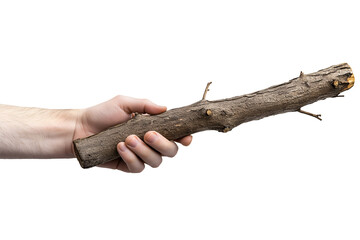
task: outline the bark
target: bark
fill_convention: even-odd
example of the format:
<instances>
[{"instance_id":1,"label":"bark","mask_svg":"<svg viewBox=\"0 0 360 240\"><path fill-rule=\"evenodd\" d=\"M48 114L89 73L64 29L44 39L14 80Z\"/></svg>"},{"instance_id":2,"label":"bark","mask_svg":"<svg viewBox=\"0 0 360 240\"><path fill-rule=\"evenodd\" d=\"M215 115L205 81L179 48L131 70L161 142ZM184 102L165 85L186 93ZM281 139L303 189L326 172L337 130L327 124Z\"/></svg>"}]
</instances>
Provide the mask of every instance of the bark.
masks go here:
<instances>
[{"instance_id":1,"label":"bark","mask_svg":"<svg viewBox=\"0 0 360 240\"><path fill-rule=\"evenodd\" d=\"M339 96L340 92L347 90L354 85L354 77L351 68L347 63L335 65L311 74L304 74L301 72L299 77L293 79L288 82L249 94L215 101L209 101L205 100L206 94L209 84L207 86L202 100L191 105L170 110L158 115L137 115L127 122L117 125L95 135L86 138L74 140L74 145L75 153L82 167L87 168L95 166L119 158L116 147L119 142L124 141L127 136L134 134L143 139L145 133L150 130L157 131L168 139L173 140L198 132L206 130L216 130L222 132L226 132L243 123L282 113L298 111L315 117L321 120L320 115L315 115L301 110L301 107L326 98Z\"/></svg>"}]
</instances>

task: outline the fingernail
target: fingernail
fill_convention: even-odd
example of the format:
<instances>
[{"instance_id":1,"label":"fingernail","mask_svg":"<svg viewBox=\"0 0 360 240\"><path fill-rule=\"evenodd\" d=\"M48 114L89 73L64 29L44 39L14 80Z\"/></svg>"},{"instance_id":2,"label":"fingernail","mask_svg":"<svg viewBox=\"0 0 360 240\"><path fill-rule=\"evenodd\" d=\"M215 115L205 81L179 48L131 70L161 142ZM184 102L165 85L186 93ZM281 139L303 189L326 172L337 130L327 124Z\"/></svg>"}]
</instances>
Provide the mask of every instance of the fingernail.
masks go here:
<instances>
[{"instance_id":1,"label":"fingernail","mask_svg":"<svg viewBox=\"0 0 360 240\"><path fill-rule=\"evenodd\" d=\"M162 111L166 111L167 109L167 107L166 106L158 105L156 106L162 110Z\"/></svg>"},{"instance_id":2,"label":"fingernail","mask_svg":"<svg viewBox=\"0 0 360 240\"><path fill-rule=\"evenodd\" d=\"M124 152L126 151L126 147L124 142L122 142L118 144L118 147L119 151Z\"/></svg>"},{"instance_id":3,"label":"fingernail","mask_svg":"<svg viewBox=\"0 0 360 240\"><path fill-rule=\"evenodd\" d=\"M155 132L150 132L149 134L148 132L147 139L146 138L147 142L151 143L155 142L158 137L157 133Z\"/></svg>"},{"instance_id":4,"label":"fingernail","mask_svg":"<svg viewBox=\"0 0 360 240\"><path fill-rule=\"evenodd\" d=\"M128 146L133 148L136 147L136 146L138 142L138 137L136 136L131 136L127 139L126 144L127 146L128 144Z\"/></svg>"}]
</instances>

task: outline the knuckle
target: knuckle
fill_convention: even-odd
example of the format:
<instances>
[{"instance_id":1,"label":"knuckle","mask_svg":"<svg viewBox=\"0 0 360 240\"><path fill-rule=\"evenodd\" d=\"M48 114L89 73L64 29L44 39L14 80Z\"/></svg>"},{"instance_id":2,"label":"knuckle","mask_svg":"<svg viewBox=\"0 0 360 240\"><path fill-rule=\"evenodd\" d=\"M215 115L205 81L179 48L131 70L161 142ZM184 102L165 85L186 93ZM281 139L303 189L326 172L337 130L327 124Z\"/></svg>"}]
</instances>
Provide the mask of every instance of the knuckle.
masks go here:
<instances>
[{"instance_id":1,"label":"knuckle","mask_svg":"<svg viewBox=\"0 0 360 240\"><path fill-rule=\"evenodd\" d=\"M175 144L174 148L170 151L169 152L167 155L167 157L173 158L174 157L175 157L178 151L178 146L174 143Z\"/></svg>"},{"instance_id":2,"label":"knuckle","mask_svg":"<svg viewBox=\"0 0 360 240\"><path fill-rule=\"evenodd\" d=\"M143 167L139 167L137 168L132 170L131 172L134 173L140 173L144 170L145 166L141 166Z\"/></svg>"},{"instance_id":3,"label":"knuckle","mask_svg":"<svg viewBox=\"0 0 360 240\"><path fill-rule=\"evenodd\" d=\"M161 157L158 161L155 161L151 163L151 167L153 168L157 168L161 165L162 161Z\"/></svg>"},{"instance_id":4,"label":"knuckle","mask_svg":"<svg viewBox=\"0 0 360 240\"><path fill-rule=\"evenodd\" d=\"M149 105L151 105L153 103L148 99L145 98L140 100L143 102L144 106Z\"/></svg>"},{"instance_id":5,"label":"knuckle","mask_svg":"<svg viewBox=\"0 0 360 240\"><path fill-rule=\"evenodd\" d=\"M121 102L123 100L124 96L120 95L117 95L112 99L116 102Z\"/></svg>"},{"instance_id":6,"label":"knuckle","mask_svg":"<svg viewBox=\"0 0 360 240\"><path fill-rule=\"evenodd\" d=\"M136 160L134 158L126 156L122 156L123 161L128 165L133 165L134 164Z\"/></svg>"},{"instance_id":7,"label":"knuckle","mask_svg":"<svg viewBox=\"0 0 360 240\"><path fill-rule=\"evenodd\" d=\"M167 157L172 158L176 156L177 152L172 152L174 153L170 153Z\"/></svg>"}]
</instances>

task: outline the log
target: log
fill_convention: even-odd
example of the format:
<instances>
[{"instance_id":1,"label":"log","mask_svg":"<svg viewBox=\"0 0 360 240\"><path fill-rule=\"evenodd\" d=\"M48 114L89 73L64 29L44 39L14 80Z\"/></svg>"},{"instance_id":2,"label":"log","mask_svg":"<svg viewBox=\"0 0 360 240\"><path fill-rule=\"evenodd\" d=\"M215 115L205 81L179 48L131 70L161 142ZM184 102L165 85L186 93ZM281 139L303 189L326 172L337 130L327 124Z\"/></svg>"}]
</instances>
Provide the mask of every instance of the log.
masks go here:
<instances>
[{"instance_id":1,"label":"log","mask_svg":"<svg viewBox=\"0 0 360 240\"><path fill-rule=\"evenodd\" d=\"M110 128L104 131L86 138L74 140L74 148L76 156L80 164L84 168L88 168L120 158L116 148L118 142L123 142L127 136L134 134L142 139L147 131L153 130L158 132L168 139L173 140L198 132L208 130L216 130L222 132L226 132L243 123L282 113L297 111L314 117L321 120L320 115L313 114L300 109L304 106L326 98L341 96L340 93L351 88L354 84L354 76L350 67L347 63L344 63L326 68L310 74L305 74L301 72L300 76L282 84L270 87L266 89L249 94L215 101L209 101L205 99L210 83L207 86L202 100L188 106L173 109L157 115L139 114L128 121Z\"/></svg>"}]
</instances>

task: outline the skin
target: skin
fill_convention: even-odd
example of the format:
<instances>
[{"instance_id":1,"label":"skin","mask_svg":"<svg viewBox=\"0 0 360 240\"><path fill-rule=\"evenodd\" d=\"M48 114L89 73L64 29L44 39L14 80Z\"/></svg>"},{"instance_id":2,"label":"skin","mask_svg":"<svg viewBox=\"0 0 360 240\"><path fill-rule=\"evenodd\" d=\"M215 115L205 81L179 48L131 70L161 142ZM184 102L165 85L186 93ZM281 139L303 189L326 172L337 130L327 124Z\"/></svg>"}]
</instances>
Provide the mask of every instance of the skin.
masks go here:
<instances>
[{"instance_id":1,"label":"skin","mask_svg":"<svg viewBox=\"0 0 360 240\"><path fill-rule=\"evenodd\" d=\"M136 113L157 114L166 111L166 107L158 105L146 99L139 99L123 96L116 96L108 101L85 109L58 110L50 109L28 108L4 105L0 105L0 158L71 158L75 157L72 145L72 141L75 139L86 137L97 133L117 124L127 121ZM126 172L138 173L144 170L145 166L158 167L162 161L162 157L174 157L178 151L178 147L176 143L168 140L155 131L148 131L144 137L144 141L140 140L137 136L133 135L128 136L125 141L118 143L117 148L119 154L123 160L115 160L98 166L104 168L117 169ZM192 142L192 136L187 136L176 141L187 147Z\"/></svg>"}]
</instances>

